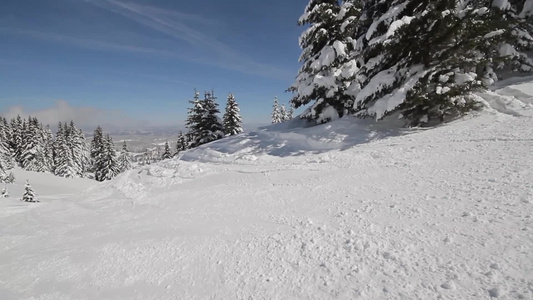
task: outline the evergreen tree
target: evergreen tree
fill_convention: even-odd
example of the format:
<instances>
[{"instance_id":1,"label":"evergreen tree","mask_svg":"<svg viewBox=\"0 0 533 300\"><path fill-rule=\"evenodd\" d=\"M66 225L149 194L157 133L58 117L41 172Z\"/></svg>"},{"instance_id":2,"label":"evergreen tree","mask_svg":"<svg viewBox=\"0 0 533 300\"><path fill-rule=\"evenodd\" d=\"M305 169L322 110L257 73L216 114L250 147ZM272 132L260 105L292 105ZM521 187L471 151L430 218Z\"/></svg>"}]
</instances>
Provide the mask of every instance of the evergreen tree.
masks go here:
<instances>
[{"instance_id":1,"label":"evergreen tree","mask_svg":"<svg viewBox=\"0 0 533 300\"><path fill-rule=\"evenodd\" d=\"M48 157L46 155L46 148L48 145L47 136L42 125L36 118L29 117L28 122L25 122L23 127L22 150L20 156L20 164L22 168L29 171L42 172L47 172L51 171L50 167L51 163L48 161Z\"/></svg>"},{"instance_id":2,"label":"evergreen tree","mask_svg":"<svg viewBox=\"0 0 533 300\"><path fill-rule=\"evenodd\" d=\"M69 178L77 178L79 173L74 159L73 154L69 140L70 138L68 125L63 123L59 122L58 126L58 130L56 134L56 138L53 144L54 160L54 175Z\"/></svg>"},{"instance_id":3,"label":"evergreen tree","mask_svg":"<svg viewBox=\"0 0 533 300\"><path fill-rule=\"evenodd\" d=\"M120 173L119 169L112 139L107 133L102 140L102 146L101 148L102 152L96 155L95 162L95 179L98 181L110 180Z\"/></svg>"},{"instance_id":4,"label":"evergreen tree","mask_svg":"<svg viewBox=\"0 0 533 300\"><path fill-rule=\"evenodd\" d=\"M184 151L188 149L188 144L187 136L185 135L180 131L176 145L176 151L174 155L174 156L178 156L180 152Z\"/></svg>"},{"instance_id":5,"label":"evergreen tree","mask_svg":"<svg viewBox=\"0 0 533 300\"><path fill-rule=\"evenodd\" d=\"M205 110L199 97L199 93L195 89L195 95L193 99L189 101L192 105L192 107L188 109L188 115L185 123L186 127L189 131L187 134L190 148L198 146L199 145L195 145L193 141L196 141L197 137L200 133L199 124L201 123L202 117L205 113Z\"/></svg>"},{"instance_id":6,"label":"evergreen tree","mask_svg":"<svg viewBox=\"0 0 533 300\"><path fill-rule=\"evenodd\" d=\"M346 95L346 90L351 86L353 74L358 67L357 60L349 54L355 49L356 44L353 38L355 30L355 21L359 20L361 13L360 3L366 1L343 1L341 5L338 0L311 0L297 23L302 26L308 26L299 39L302 52L300 59L302 65L295 82L288 90L295 94L291 100L291 107L298 108L314 101L313 105L303 112L300 117L322 123L341 117L351 111L350 97Z\"/></svg>"},{"instance_id":7,"label":"evergreen tree","mask_svg":"<svg viewBox=\"0 0 533 300\"><path fill-rule=\"evenodd\" d=\"M506 63L499 62L495 65L488 66L487 71L492 71L491 68L495 69L495 73L501 76L508 76L515 72L531 72L533 69L533 62L530 56L533 49L533 6L531 1L519 0L500 0L498 1L493 1L492 5L496 14L500 14L498 17L503 19L509 23L510 30L505 31L495 32L492 34L502 34L504 37L504 43L493 43L489 44L494 48L493 51L500 52L500 54L508 54Z\"/></svg>"},{"instance_id":8,"label":"evergreen tree","mask_svg":"<svg viewBox=\"0 0 533 300\"><path fill-rule=\"evenodd\" d=\"M173 157L172 156L170 148L168 141L166 141L164 146L164 150L162 155L161 158L163 160L169 159Z\"/></svg>"},{"instance_id":9,"label":"evergreen tree","mask_svg":"<svg viewBox=\"0 0 533 300\"><path fill-rule=\"evenodd\" d=\"M53 149L54 138L51 130L48 125L41 131L42 137L43 142L44 140L44 159L45 163L43 172L53 172L54 168L54 153Z\"/></svg>"},{"instance_id":10,"label":"evergreen tree","mask_svg":"<svg viewBox=\"0 0 533 300\"><path fill-rule=\"evenodd\" d=\"M6 168L3 163L1 159L0 162L0 183L4 183L7 177Z\"/></svg>"},{"instance_id":11,"label":"evergreen tree","mask_svg":"<svg viewBox=\"0 0 533 300\"><path fill-rule=\"evenodd\" d=\"M243 132L242 123L242 119L240 115L240 110L233 94L229 94L228 97L225 110L225 113L223 117L224 131L229 136L239 134Z\"/></svg>"},{"instance_id":12,"label":"evergreen tree","mask_svg":"<svg viewBox=\"0 0 533 300\"><path fill-rule=\"evenodd\" d=\"M25 188L25 193L24 193L22 198L21 201L30 202L39 202L34 191L32 187L28 181L26 181Z\"/></svg>"},{"instance_id":13,"label":"evergreen tree","mask_svg":"<svg viewBox=\"0 0 533 300\"><path fill-rule=\"evenodd\" d=\"M9 141L10 141L10 127L5 118L0 118L0 171L6 171L14 167L11 156L11 149Z\"/></svg>"},{"instance_id":14,"label":"evergreen tree","mask_svg":"<svg viewBox=\"0 0 533 300\"><path fill-rule=\"evenodd\" d=\"M283 116L281 113L281 109L279 105L279 102L277 97L275 97L273 106L272 117L272 124L275 124L283 122L284 117Z\"/></svg>"},{"instance_id":15,"label":"evergreen tree","mask_svg":"<svg viewBox=\"0 0 533 300\"><path fill-rule=\"evenodd\" d=\"M16 162L19 162L20 155L22 150L22 139L23 125L23 121L20 115L17 115L17 117L11 120L10 129L11 127L11 135L10 144L11 152Z\"/></svg>"},{"instance_id":16,"label":"evergreen tree","mask_svg":"<svg viewBox=\"0 0 533 300\"><path fill-rule=\"evenodd\" d=\"M199 95L196 91L194 100L190 101L194 106L189 111L189 115L186 121L186 126L189 130L190 142L191 147L196 147L224 137L224 129L217 115L219 113L218 106L214 92L206 92L203 100L199 100Z\"/></svg>"},{"instance_id":17,"label":"evergreen tree","mask_svg":"<svg viewBox=\"0 0 533 300\"><path fill-rule=\"evenodd\" d=\"M299 23L312 25L301 37L302 55L302 67L295 83L290 89L296 94L291 101L295 108L316 101L302 116L320 122L351 112L360 117L372 117L379 120L395 113L407 120L407 125L432 124L448 120L481 106L473 92L484 89L497 79L496 73L519 71L531 71L532 63L527 54L533 47L531 10L525 1L495 1L471 0L463 1L447 0L439 1L393 0L389 1L373 0L360 1L346 0L340 4L336 1L311 0Z\"/></svg>"},{"instance_id":18,"label":"evergreen tree","mask_svg":"<svg viewBox=\"0 0 533 300\"><path fill-rule=\"evenodd\" d=\"M9 197L9 193L7 189L7 187L3 187L1 191L0 192L0 197L5 198Z\"/></svg>"},{"instance_id":19,"label":"evergreen tree","mask_svg":"<svg viewBox=\"0 0 533 300\"><path fill-rule=\"evenodd\" d=\"M77 177L83 177L85 173L89 170L90 162L90 155L86 140L82 130L77 128L76 127L72 120L66 129L66 142L68 146L72 153L71 154L73 159L74 167L75 172Z\"/></svg>"},{"instance_id":20,"label":"evergreen tree","mask_svg":"<svg viewBox=\"0 0 533 300\"><path fill-rule=\"evenodd\" d=\"M92 168L91 168L93 172L96 172L96 163L100 158L100 156L102 156L104 152L104 138L102 128L98 125L94 132L92 142L91 140L90 157L91 159L93 164Z\"/></svg>"},{"instance_id":21,"label":"evergreen tree","mask_svg":"<svg viewBox=\"0 0 533 300\"><path fill-rule=\"evenodd\" d=\"M433 1L422 3L412 0L398 0L387 2L369 1L365 3L364 12L367 17L360 22L361 30L358 41L365 45L358 53L366 63L360 69L356 79L361 88L355 96L355 105L358 116L365 117L369 116L379 119L398 111L412 126L437 120L442 122L447 116L454 117L478 106L476 99L469 94L483 87L482 78L476 71L485 67L491 57L485 55L483 36L496 29L488 15L472 11L473 7L461 7L461 3L454 1Z\"/></svg>"},{"instance_id":22,"label":"evergreen tree","mask_svg":"<svg viewBox=\"0 0 533 300\"><path fill-rule=\"evenodd\" d=\"M287 111L286 121L292 120L293 119L294 111L293 107L291 106L288 112Z\"/></svg>"},{"instance_id":23,"label":"evergreen tree","mask_svg":"<svg viewBox=\"0 0 533 300\"><path fill-rule=\"evenodd\" d=\"M120 172L124 172L128 170L132 169L131 159L127 147L126 141L124 141L123 144L121 153L118 159L118 168Z\"/></svg>"},{"instance_id":24,"label":"evergreen tree","mask_svg":"<svg viewBox=\"0 0 533 300\"><path fill-rule=\"evenodd\" d=\"M288 118L287 111L285 107L285 104L282 104L280 107L280 114L282 122L286 122L284 121L288 120Z\"/></svg>"},{"instance_id":25,"label":"evergreen tree","mask_svg":"<svg viewBox=\"0 0 533 300\"><path fill-rule=\"evenodd\" d=\"M14 165L11 159L11 151L9 147L9 143L7 143L7 139L3 139L8 135L7 130L8 132L8 127L7 122L5 123L0 118L0 183L12 183L15 181L15 177L12 172L7 172L14 167Z\"/></svg>"},{"instance_id":26,"label":"evergreen tree","mask_svg":"<svg viewBox=\"0 0 533 300\"><path fill-rule=\"evenodd\" d=\"M27 123L26 119L23 119L20 134L20 144L18 144L17 148L14 153L15 153L15 159L19 166L24 167L25 163L25 160L28 158L23 156L24 152L31 141L31 138L28 127L29 127L28 123Z\"/></svg>"},{"instance_id":27,"label":"evergreen tree","mask_svg":"<svg viewBox=\"0 0 533 300\"><path fill-rule=\"evenodd\" d=\"M15 177L13 173L14 172L10 172L5 175L5 173L3 177L0 177L0 182L7 183L14 183L15 181Z\"/></svg>"}]
</instances>

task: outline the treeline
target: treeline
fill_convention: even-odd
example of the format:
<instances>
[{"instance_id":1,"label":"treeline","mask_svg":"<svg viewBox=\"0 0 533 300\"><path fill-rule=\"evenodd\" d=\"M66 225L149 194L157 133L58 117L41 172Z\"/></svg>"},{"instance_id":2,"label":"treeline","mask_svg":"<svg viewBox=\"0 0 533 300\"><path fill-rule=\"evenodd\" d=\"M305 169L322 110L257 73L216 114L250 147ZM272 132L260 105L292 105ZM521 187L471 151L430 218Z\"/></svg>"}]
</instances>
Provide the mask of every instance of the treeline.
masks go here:
<instances>
[{"instance_id":1,"label":"treeline","mask_svg":"<svg viewBox=\"0 0 533 300\"><path fill-rule=\"evenodd\" d=\"M18 116L10 121L0 116L0 182L13 182L15 178L10 170L16 166L28 171L47 172L66 178L92 178L98 181L110 180L120 173L132 168L132 160L125 141L118 155L110 134L105 134L100 126L97 127L90 142L88 142L82 130L76 127L73 121L69 123L59 123L55 136L48 125L42 125L35 116L24 119ZM225 112L221 118L217 115L220 114L214 91L206 92L202 100L199 93L195 91L194 99L189 101L192 105L188 110L188 115L185 123L188 133L179 132L176 150L172 151L167 141L162 154L146 152L140 164L171 158L177 155L182 151L196 147L224 137L238 134L243 132L240 110L233 94L228 94Z\"/></svg>"},{"instance_id":2,"label":"treeline","mask_svg":"<svg viewBox=\"0 0 533 300\"><path fill-rule=\"evenodd\" d=\"M126 147L119 157L117 156L112 139L108 134L104 135L100 126L95 131L92 143L88 143L82 130L76 127L73 121L66 123L59 122L55 137L48 125L44 125L35 117L30 117L26 120L18 116L10 121L0 116L0 182L14 182L14 175L8 171L16 166L28 171L41 172L48 172L60 177L71 178L79 178L84 177L93 178L99 181L111 179L121 172L132 167L129 158Z\"/></svg>"}]
</instances>

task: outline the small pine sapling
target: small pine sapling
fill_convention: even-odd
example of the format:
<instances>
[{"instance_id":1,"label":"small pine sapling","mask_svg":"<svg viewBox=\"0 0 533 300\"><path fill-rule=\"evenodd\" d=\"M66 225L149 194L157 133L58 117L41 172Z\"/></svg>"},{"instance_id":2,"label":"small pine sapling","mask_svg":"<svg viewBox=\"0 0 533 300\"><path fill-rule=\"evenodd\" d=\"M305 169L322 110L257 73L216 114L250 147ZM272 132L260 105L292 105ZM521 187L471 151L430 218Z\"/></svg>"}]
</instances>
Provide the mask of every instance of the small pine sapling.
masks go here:
<instances>
[{"instance_id":1,"label":"small pine sapling","mask_svg":"<svg viewBox=\"0 0 533 300\"><path fill-rule=\"evenodd\" d=\"M172 153L171 155L170 147L168 141L165 142L164 151L162 155L161 159L164 160L172 158Z\"/></svg>"},{"instance_id":2,"label":"small pine sapling","mask_svg":"<svg viewBox=\"0 0 533 300\"><path fill-rule=\"evenodd\" d=\"M26 181L25 188L25 193L23 194L22 201L27 202L39 202L33 189L29 182L30 181Z\"/></svg>"},{"instance_id":3,"label":"small pine sapling","mask_svg":"<svg viewBox=\"0 0 533 300\"><path fill-rule=\"evenodd\" d=\"M6 198L9 197L9 193L7 189L7 187L3 187L1 191L0 192L0 197Z\"/></svg>"}]
</instances>

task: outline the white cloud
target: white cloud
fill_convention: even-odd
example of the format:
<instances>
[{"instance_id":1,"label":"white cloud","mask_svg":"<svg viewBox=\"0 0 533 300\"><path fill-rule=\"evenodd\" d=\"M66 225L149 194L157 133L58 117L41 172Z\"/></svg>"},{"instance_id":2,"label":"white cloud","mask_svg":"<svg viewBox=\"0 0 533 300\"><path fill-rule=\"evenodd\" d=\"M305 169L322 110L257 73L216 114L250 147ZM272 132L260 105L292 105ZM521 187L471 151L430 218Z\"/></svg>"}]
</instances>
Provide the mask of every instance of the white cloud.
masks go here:
<instances>
[{"instance_id":1,"label":"white cloud","mask_svg":"<svg viewBox=\"0 0 533 300\"><path fill-rule=\"evenodd\" d=\"M153 126L148 121L136 119L127 115L123 112L116 110L105 110L92 107L74 106L70 105L66 100L58 100L53 107L37 110L28 109L22 106L13 106L8 108L6 112L1 114L5 118L10 119L19 115L24 118L29 116L36 117L41 123L49 125L54 129L58 122L67 122L74 121L77 127L81 128L86 131L96 128L96 126L101 125L105 131L114 131L124 129L143 129Z\"/></svg>"}]
</instances>

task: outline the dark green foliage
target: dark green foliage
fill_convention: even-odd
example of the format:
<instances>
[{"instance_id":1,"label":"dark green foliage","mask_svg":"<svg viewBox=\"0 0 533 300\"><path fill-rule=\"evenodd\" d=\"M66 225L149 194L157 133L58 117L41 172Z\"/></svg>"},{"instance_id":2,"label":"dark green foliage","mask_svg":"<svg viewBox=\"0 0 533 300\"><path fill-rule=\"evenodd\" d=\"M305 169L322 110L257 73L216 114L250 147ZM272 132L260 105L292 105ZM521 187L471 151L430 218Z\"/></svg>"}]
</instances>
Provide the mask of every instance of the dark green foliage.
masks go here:
<instances>
[{"instance_id":1,"label":"dark green foliage","mask_svg":"<svg viewBox=\"0 0 533 300\"><path fill-rule=\"evenodd\" d=\"M91 157L93 160L93 170L95 179L98 181L110 180L120 173L120 171L116 156L116 153L114 148L114 144L111 137L107 134L104 136L102 129L99 125L94 133L93 139L91 143Z\"/></svg>"},{"instance_id":2,"label":"dark green foliage","mask_svg":"<svg viewBox=\"0 0 533 300\"><path fill-rule=\"evenodd\" d=\"M240 115L240 110L233 94L229 94L227 100L225 111L223 118L224 130L227 136L239 134L243 132L242 123L242 119Z\"/></svg>"},{"instance_id":3,"label":"dark green foliage","mask_svg":"<svg viewBox=\"0 0 533 300\"><path fill-rule=\"evenodd\" d=\"M131 160L127 146L126 141L123 141L123 143L122 150L118 159L118 168L120 172L124 172L131 169L132 167Z\"/></svg>"},{"instance_id":4,"label":"dark green foliage","mask_svg":"<svg viewBox=\"0 0 533 300\"><path fill-rule=\"evenodd\" d=\"M10 123L11 131L10 147L16 162L20 162L20 158L22 151L22 143L23 125L23 121L19 114L17 117L11 120L11 125Z\"/></svg>"},{"instance_id":5,"label":"dark green foliage","mask_svg":"<svg viewBox=\"0 0 533 300\"><path fill-rule=\"evenodd\" d=\"M173 157L172 156L170 148L168 141L166 141L164 146L164 150L162 155L161 158L163 160L169 159Z\"/></svg>"},{"instance_id":6,"label":"dark green foliage","mask_svg":"<svg viewBox=\"0 0 533 300\"><path fill-rule=\"evenodd\" d=\"M189 130L188 136L189 136L190 147L196 147L224 137L224 129L217 114L219 113L218 106L214 92L206 92L203 100L199 100L199 93L195 91L195 98L189 102L194 106L189 109L189 114L186 122L186 126Z\"/></svg>"},{"instance_id":7,"label":"dark green foliage","mask_svg":"<svg viewBox=\"0 0 533 300\"><path fill-rule=\"evenodd\" d=\"M302 116L322 123L336 114L341 116L348 112L353 113L360 117L372 117L378 120L393 114L402 116L408 125L419 125L434 124L454 118L482 106L474 92L485 89L501 76L518 71L531 71L533 64L527 53L533 49L531 12L522 11L525 1L496 2L485 0L460 1L450 0L435 1L401 0L370 0L362 1L348 0L340 2L311 0L299 23L312 25L301 37L303 65L296 82L290 90L296 94L292 101L295 107L315 102ZM332 59L324 54L331 54L331 45L335 51Z\"/></svg>"},{"instance_id":8,"label":"dark green foliage","mask_svg":"<svg viewBox=\"0 0 533 300\"><path fill-rule=\"evenodd\" d=\"M295 94L291 100L291 107L298 108L314 101L313 105L301 115L301 117L322 123L343 115L349 112L351 108L350 102L345 92L348 87L353 74L351 70L356 66L351 65L349 54L355 47L353 36L355 30L354 21L358 19L361 12L359 1L344 1L341 6L336 0L311 0L304 13L298 23L303 26L311 26L301 35L300 42L302 53L300 60L302 66L294 84L288 90Z\"/></svg>"},{"instance_id":9,"label":"dark green foliage","mask_svg":"<svg viewBox=\"0 0 533 300\"><path fill-rule=\"evenodd\" d=\"M176 145L176 151L174 155L174 156L178 156L180 152L184 151L188 149L189 142L188 141L187 136L180 131Z\"/></svg>"},{"instance_id":10,"label":"dark green foliage","mask_svg":"<svg viewBox=\"0 0 533 300\"><path fill-rule=\"evenodd\" d=\"M4 172L8 170L13 168L14 166L12 159L12 155L10 143L11 135L11 129L6 119L0 117L0 172Z\"/></svg>"}]
</instances>

